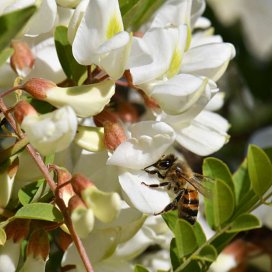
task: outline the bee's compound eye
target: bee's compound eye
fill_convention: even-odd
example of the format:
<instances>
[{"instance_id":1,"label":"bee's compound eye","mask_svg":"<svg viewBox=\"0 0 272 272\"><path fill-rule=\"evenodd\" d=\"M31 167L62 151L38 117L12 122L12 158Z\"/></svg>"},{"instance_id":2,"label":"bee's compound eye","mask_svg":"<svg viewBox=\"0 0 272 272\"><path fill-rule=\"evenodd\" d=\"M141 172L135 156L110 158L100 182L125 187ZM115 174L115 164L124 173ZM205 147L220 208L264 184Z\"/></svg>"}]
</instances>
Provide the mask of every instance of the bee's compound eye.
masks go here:
<instances>
[{"instance_id":1,"label":"bee's compound eye","mask_svg":"<svg viewBox=\"0 0 272 272\"><path fill-rule=\"evenodd\" d=\"M161 161L158 166L160 169L166 169L170 167L171 163L171 161L169 160L163 160L165 161Z\"/></svg>"}]
</instances>

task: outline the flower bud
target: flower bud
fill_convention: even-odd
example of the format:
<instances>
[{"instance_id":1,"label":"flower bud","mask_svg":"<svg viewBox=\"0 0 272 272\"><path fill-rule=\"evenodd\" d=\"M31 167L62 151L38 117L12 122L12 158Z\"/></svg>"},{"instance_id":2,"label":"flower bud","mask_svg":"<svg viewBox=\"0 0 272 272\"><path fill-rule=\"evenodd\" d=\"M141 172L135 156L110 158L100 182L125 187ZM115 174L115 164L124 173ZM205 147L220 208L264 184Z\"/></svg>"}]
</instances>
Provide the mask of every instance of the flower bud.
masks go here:
<instances>
[{"instance_id":1,"label":"flower bud","mask_svg":"<svg viewBox=\"0 0 272 272\"><path fill-rule=\"evenodd\" d=\"M118 122L118 118L116 114L113 112L106 109L103 110L103 111L98 114L94 116L94 121L97 126L101 127L105 121Z\"/></svg>"},{"instance_id":2,"label":"flower bud","mask_svg":"<svg viewBox=\"0 0 272 272\"><path fill-rule=\"evenodd\" d=\"M75 193L71 184L69 181L70 181L72 177L71 173L66 170L66 169L58 167L54 165L54 168L57 174L57 182L58 186L59 196L64 202L67 207L68 205L68 203L71 198L75 195Z\"/></svg>"},{"instance_id":3,"label":"flower bud","mask_svg":"<svg viewBox=\"0 0 272 272\"><path fill-rule=\"evenodd\" d=\"M12 41L11 45L14 50L14 52L12 56L11 57L10 61L12 69L20 76L22 77L26 77L30 72L35 62L35 60L30 48L29 47L27 43L22 41Z\"/></svg>"},{"instance_id":4,"label":"flower bud","mask_svg":"<svg viewBox=\"0 0 272 272\"><path fill-rule=\"evenodd\" d=\"M111 151L113 151L122 143L127 140L127 139L124 128L123 128L119 122L116 122L106 121L103 123L104 127L104 143L107 148Z\"/></svg>"},{"instance_id":5,"label":"flower bud","mask_svg":"<svg viewBox=\"0 0 272 272\"><path fill-rule=\"evenodd\" d=\"M34 148L38 150L41 154L45 156L57 152L61 151L65 149L70 145L74 138L76 133L77 125L77 118L74 111L70 106L66 106L49 113L41 115L31 115L29 114L23 118L21 125L22 128L25 132L29 141Z\"/></svg>"},{"instance_id":6,"label":"flower bud","mask_svg":"<svg viewBox=\"0 0 272 272\"><path fill-rule=\"evenodd\" d=\"M20 124L22 123L24 118L27 116L38 116L38 114L36 110L35 110L33 106L26 101L24 100L20 100L16 105L14 109L14 115L16 119L19 123Z\"/></svg>"},{"instance_id":7,"label":"flower bud","mask_svg":"<svg viewBox=\"0 0 272 272\"><path fill-rule=\"evenodd\" d=\"M37 78L32 78L23 85L22 89L30 94L37 99L46 101L54 106L58 108L68 105L72 107L78 116L83 117L87 117L95 115L101 112L104 108L106 104L108 104L115 91L115 84L113 80L105 80L101 82L93 84L69 87L59 87L53 82L45 79Z\"/></svg>"},{"instance_id":8,"label":"flower bud","mask_svg":"<svg viewBox=\"0 0 272 272\"><path fill-rule=\"evenodd\" d=\"M73 175L73 177L71 182L76 193L80 195L87 207L91 209L96 217L101 221L105 223L111 222L115 218L116 218L119 213L121 202L120 196L116 193L109 193L101 191L94 186L89 179L79 174Z\"/></svg>"},{"instance_id":9,"label":"flower bud","mask_svg":"<svg viewBox=\"0 0 272 272\"><path fill-rule=\"evenodd\" d=\"M58 88L56 84L53 82L52 81L41 78L31 78L33 79L29 79L22 87L22 89L30 94L34 97L40 100L45 100L47 96L47 92L52 89L54 88Z\"/></svg>"},{"instance_id":10,"label":"flower bud","mask_svg":"<svg viewBox=\"0 0 272 272\"><path fill-rule=\"evenodd\" d=\"M94 214L92 210L93 209L88 209L84 203L78 195L74 195L69 201L68 210L70 214L71 218L72 221L76 231L80 238L86 238L91 231L92 231L94 224Z\"/></svg>"}]
</instances>

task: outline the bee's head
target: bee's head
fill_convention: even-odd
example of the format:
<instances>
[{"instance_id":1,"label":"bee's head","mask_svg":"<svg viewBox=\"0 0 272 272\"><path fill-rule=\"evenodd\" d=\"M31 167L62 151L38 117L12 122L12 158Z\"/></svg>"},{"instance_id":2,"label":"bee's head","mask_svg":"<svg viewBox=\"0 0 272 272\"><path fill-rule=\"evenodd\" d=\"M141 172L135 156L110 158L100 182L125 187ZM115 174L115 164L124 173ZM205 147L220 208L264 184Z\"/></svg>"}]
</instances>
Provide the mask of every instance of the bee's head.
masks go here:
<instances>
[{"instance_id":1,"label":"bee's head","mask_svg":"<svg viewBox=\"0 0 272 272\"><path fill-rule=\"evenodd\" d=\"M151 167L153 167L159 170L168 170L173 164L177 159L173 154L168 154L170 155L163 155L157 162L152 165L149 166L145 168L145 170Z\"/></svg>"}]
</instances>

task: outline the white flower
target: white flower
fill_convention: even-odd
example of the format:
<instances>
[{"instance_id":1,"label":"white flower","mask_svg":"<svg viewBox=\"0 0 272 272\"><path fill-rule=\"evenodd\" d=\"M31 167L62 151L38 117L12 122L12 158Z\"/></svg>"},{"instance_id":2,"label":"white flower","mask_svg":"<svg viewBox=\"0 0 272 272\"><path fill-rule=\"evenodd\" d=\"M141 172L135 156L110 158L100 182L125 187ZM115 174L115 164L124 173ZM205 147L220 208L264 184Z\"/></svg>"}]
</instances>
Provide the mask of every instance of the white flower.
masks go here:
<instances>
[{"instance_id":1,"label":"white flower","mask_svg":"<svg viewBox=\"0 0 272 272\"><path fill-rule=\"evenodd\" d=\"M31 144L43 155L47 155L63 150L68 147L74 138L76 133L77 125L77 119L75 113L71 107L67 106L54 111L40 116L36 115L30 115L25 117L21 125L25 132Z\"/></svg>"},{"instance_id":2,"label":"white flower","mask_svg":"<svg viewBox=\"0 0 272 272\"><path fill-rule=\"evenodd\" d=\"M119 180L121 186L124 193L124 197L126 201L139 210L145 213L152 213L161 211L170 201L168 194L164 191L157 190L153 190L140 183L143 181L146 183L158 183L158 179L150 177L142 169L158 160L175 140L175 134L172 128L163 122L146 121L144 122L136 123L130 127L130 136L128 140L119 145L108 160L108 165L115 165L120 167Z\"/></svg>"},{"instance_id":3,"label":"white flower","mask_svg":"<svg viewBox=\"0 0 272 272\"><path fill-rule=\"evenodd\" d=\"M75 58L80 64L87 65L95 64L102 68L106 73L114 79L117 79L121 77L124 71L130 49L131 39L130 34L124 31L123 24L118 2L117 0L108 1L106 0L90 0L84 16L77 30L72 47L73 49L73 54Z\"/></svg>"}]
</instances>

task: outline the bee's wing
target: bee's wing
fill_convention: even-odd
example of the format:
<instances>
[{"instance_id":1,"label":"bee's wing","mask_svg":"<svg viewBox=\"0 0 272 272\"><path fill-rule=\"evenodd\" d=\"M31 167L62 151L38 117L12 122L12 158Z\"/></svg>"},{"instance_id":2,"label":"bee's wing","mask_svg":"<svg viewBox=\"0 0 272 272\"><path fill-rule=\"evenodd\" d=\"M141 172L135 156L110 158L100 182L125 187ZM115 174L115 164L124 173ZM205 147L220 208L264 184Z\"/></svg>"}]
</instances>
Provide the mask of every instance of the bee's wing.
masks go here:
<instances>
[{"instance_id":1,"label":"bee's wing","mask_svg":"<svg viewBox=\"0 0 272 272\"><path fill-rule=\"evenodd\" d=\"M189 178L184 177L188 183L189 183L199 192L205 197L207 198L211 198L212 196L212 187L215 182L215 180L211 178L201 175L202 174L193 173L193 176Z\"/></svg>"}]
</instances>

